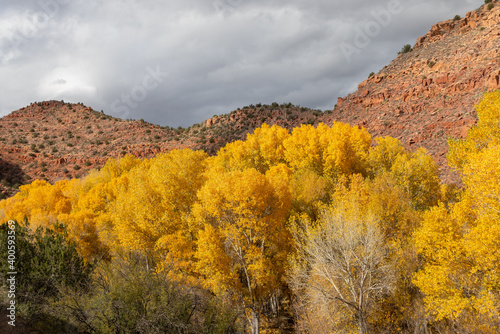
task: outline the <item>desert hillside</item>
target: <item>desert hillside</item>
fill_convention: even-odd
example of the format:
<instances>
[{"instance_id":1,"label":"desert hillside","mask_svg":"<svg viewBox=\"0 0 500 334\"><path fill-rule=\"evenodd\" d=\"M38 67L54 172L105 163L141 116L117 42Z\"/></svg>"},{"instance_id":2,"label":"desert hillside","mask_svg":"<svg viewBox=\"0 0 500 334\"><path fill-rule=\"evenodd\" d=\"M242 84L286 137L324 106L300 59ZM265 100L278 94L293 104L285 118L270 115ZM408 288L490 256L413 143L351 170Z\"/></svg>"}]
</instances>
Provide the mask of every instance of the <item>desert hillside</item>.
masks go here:
<instances>
[{"instance_id":1,"label":"desert hillside","mask_svg":"<svg viewBox=\"0 0 500 334\"><path fill-rule=\"evenodd\" d=\"M411 52L401 53L389 64L360 84L357 91L345 97L339 99L332 115L328 117L329 121L341 121L366 127L373 136L391 136L400 139L406 147L426 147L438 162L445 177L448 181L451 174L446 164L447 138L465 138L467 131L477 120L474 107L484 92L500 88L499 82L500 72L500 7L496 6L489 11L485 5L477 10L467 13L466 17L452 19L435 24L426 35L418 38Z\"/></svg>"},{"instance_id":2,"label":"desert hillside","mask_svg":"<svg viewBox=\"0 0 500 334\"><path fill-rule=\"evenodd\" d=\"M103 166L107 159L123 156L128 153L141 158L150 158L159 153L182 148L203 149L211 155L227 143L239 139L243 139L262 123L275 124L291 129L303 123L316 124L322 112L288 104L254 105L244 107L227 114L213 117L199 124L186 128L177 128L165 127L148 123L142 120L124 120L106 115L82 104L73 104L62 101L47 101L33 103L14 112L0 119L0 189L5 197L12 195L19 185L35 179L45 179L52 182L65 178L78 178L90 170Z\"/></svg>"}]
</instances>

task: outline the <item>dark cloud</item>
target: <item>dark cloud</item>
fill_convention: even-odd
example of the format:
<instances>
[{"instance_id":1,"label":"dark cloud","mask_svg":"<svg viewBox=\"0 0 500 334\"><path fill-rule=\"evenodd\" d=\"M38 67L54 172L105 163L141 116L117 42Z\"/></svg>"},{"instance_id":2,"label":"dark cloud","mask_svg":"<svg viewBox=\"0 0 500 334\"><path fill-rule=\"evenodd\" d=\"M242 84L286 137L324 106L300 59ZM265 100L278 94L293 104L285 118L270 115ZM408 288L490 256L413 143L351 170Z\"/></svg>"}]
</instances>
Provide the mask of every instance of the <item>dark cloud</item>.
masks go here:
<instances>
[{"instance_id":1,"label":"dark cloud","mask_svg":"<svg viewBox=\"0 0 500 334\"><path fill-rule=\"evenodd\" d=\"M0 116L35 101L53 99L84 103L112 115L124 118L144 119L154 123L173 126L187 126L217 114L226 113L239 107L257 103L288 102L313 108L330 109L335 105L337 97L351 93L371 71L376 72L391 61L404 44L413 44L418 36L425 34L434 23L477 8L483 0L360 0L342 1L320 0L302 1L267 0L200 0L180 1L134 0L84 1L52 0L22 1L4 0L0 12L0 78ZM364 42L359 38L360 31L371 35ZM346 44L351 52L346 52Z\"/></svg>"}]
</instances>

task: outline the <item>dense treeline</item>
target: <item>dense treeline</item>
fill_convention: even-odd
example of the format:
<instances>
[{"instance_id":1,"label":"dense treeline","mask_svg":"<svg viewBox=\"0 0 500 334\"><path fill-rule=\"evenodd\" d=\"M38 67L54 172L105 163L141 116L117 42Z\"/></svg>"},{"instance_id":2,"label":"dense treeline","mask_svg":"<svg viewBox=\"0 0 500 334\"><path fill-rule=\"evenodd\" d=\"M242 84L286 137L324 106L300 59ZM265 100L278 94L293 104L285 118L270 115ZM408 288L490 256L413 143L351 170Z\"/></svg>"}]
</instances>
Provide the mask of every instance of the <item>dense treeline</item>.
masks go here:
<instances>
[{"instance_id":1,"label":"dense treeline","mask_svg":"<svg viewBox=\"0 0 500 334\"><path fill-rule=\"evenodd\" d=\"M500 92L486 94L478 108L479 124L471 129L467 140L450 141L449 163L463 174L463 189L441 184L436 164L423 148L409 153L397 139L388 137L372 139L366 130L340 123L301 126L290 132L280 127L263 125L245 140L230 143L211 158L202 151L178 150L142 161L129 155L119 160L109 160L101 170L92 172L85 178L59 181L53 185L39 180L21 187L18 194L0 203L0 219L25 222L27 234L33 233L35 244L41 234L64 239L76 251L70 255L84 261L77 268L87 277L86 284L67 284L61 281L43 297L44 326L52 322L62 328L91 333L228 333L244 331L274 333L289 331L313 333L361 333L498 332L500 328L500 251L500 201ZM25 300L24 316L34 315L32 304L38 301Z\"/></svg>"}]
</instances>

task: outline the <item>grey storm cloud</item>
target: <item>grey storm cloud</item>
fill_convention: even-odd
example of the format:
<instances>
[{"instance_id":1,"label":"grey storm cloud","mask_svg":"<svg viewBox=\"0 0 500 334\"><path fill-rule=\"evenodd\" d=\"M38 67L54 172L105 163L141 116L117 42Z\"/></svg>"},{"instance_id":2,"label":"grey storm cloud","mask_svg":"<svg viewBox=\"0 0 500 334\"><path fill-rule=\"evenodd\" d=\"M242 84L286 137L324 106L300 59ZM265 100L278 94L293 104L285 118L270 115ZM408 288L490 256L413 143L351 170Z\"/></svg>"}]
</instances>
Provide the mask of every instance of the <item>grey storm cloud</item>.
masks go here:
<instances>
[{"instance_id":1,"label":"grey storm cloud","mask_svg":"<svg viewBox=\"0 0 500 334\"><path fill-rule=\"evenodd\" d=\"M483 0L354 0L348 1L306 0L206 0L168 1L152 0L32 0L26 1L2 0L0 17L0 117L32 102L52 99L83 103L113 116L124 118L143 119L160 125L187 126L249 104L283 102L324 110L333 108L337 98L353 91L370 72L376 72L391 61L404 44L414 44L417 37L426 33L434 23L474 10L482 4Z\"/></svg>"}]
</instances>

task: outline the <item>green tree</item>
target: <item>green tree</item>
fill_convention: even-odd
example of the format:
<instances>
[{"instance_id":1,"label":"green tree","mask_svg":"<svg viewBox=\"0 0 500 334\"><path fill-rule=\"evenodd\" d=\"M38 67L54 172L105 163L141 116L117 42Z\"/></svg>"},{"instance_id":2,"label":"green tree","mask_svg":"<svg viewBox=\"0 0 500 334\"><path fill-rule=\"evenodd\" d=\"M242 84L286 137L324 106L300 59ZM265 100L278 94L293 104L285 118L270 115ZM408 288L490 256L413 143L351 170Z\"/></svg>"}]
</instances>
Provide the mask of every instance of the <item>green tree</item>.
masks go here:
<instances>
[{"instance_id":1,"label":"green tree","mask_svg":"<svg viewBox=\"0 0 500 334\"><path fill-rule=\"evenodd\" d=\"M413 49L411 45L409 44L407 44L402 47L401 51L398 52L398 54L403 54L408 53L413 51Z\"/></svg>"},{"instance_id":2,"label":"green tree","mask_svg":"<svg viewBox=\"0 0 500 334\"><path fill-rule=\"evenodd\" d=\"M69 239L64 226L56 223L53 229L39 227L34 231L30 230L28 221L22 225L15 223L15 229L10 228L11 224L7 223L0 226L0 255L3 259L7 259L9 246L15 246L15 263L10 263L2 261L0 265L2 284L6 285L7 273L13 271L18 272L15 276L16 284L16 304L21 315L36 324L38 330L44 331L55 325L50 316L50 311L46 306L49 300L59 297L60 288L69 288L77 290L85 290L92 271L92 266L84 262L83 258L77 252L75 243ZM7 237L15 235L15 242L9 245ZM8 233L15 230L15 234ZM14 270L10 268L13 264Z\"/></svg>"},{"instance_id":3,"label":"green tree","mask_svg":"<svg viewBox=\"0 0 500 334\"><path fill-rule=\"evenodd\" d=\"M99 264L92 276L91 288L87 293L83 294L71 289L63 290L61 298L51 304L55 313L61 318L67 319L80 333L103 333L107 334L122 333L152 333L193 334L197 333L218 334L234 333L238 331L237 311L231 309L229 305L212 296L208 292L197 287L170 279L165 272L156 272L146 267L144 256L137 253L130 253L126 256L115 256L111 262Z\"/></svg>"}]
</instances>

